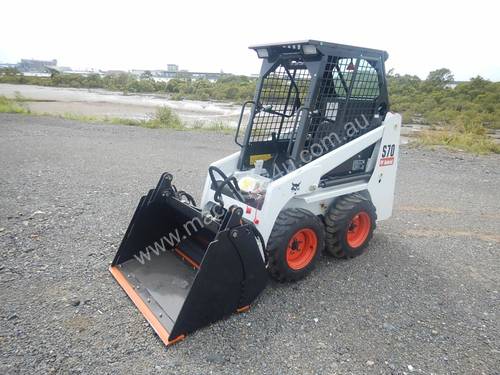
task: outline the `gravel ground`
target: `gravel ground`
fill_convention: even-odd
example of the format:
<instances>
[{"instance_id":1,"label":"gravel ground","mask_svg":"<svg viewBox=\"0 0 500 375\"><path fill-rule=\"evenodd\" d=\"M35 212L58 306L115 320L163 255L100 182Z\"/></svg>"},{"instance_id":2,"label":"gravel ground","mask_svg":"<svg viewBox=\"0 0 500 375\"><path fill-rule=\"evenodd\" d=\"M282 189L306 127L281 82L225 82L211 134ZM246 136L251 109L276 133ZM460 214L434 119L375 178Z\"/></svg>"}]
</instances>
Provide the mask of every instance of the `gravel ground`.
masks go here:
<instances>
[{"instance_id":1,"label":"gravel ground","mask_svg":"<svg viewBox=\"0 0 500 375\"><path fill-rule=\"evenodd\" d=\"M0 374L33 373L105 373L240 374L429 373L498 374L500 369L499 322L500 259L500 183L499 156L474 156L440 150L434 151L403 147L393 219L380 223L367 254L347 262L324 257L309 278L294 284L270 284L248 313L236 315L188 336L185 341L166 349L108 272L108 267L141 194L154 185L163 171L173 172L178 186L199 195L209 162L235 150L231 136L200 132L181 132L106 125L91 125L47 117L0 115Z\"/></svg>"}]
</instances>

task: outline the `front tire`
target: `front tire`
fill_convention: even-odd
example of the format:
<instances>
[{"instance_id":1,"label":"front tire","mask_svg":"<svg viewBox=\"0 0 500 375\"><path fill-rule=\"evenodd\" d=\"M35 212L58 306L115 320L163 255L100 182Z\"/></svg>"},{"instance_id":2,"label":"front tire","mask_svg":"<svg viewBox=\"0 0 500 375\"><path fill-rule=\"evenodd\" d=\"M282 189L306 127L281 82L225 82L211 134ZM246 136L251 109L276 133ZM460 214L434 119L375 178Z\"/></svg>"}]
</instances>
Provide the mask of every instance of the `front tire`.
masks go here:
<instances>
[{"instance_id":1,"label":"front tire","mask_svg":"<svg viewBox=\"0 0 500 375\"><path fill-rule=\"evenodd\" d=\"M352 258L361 255L365 250L371 238L376 227L377 216L375 207L367 195L359 193L355 193L341 197L334 201L328 210L325 216L326 238L326 245L325 249L327 253L337 258Z\"/></svg>"},{"instance_id":2,"label":"front tire","mask_svg":"<svg viewBox=\"0 0 500 375\"><path fill-rule=\"evenodd\" d=\"M284 209L279 215L275 223L267 245L268 265L268 271L273 278L281 282L288 281L295 281L301 279L311 272L324 247L325 232L323 224L319 218L308 210L298 208Z\"/></svg>"}]
</instances>

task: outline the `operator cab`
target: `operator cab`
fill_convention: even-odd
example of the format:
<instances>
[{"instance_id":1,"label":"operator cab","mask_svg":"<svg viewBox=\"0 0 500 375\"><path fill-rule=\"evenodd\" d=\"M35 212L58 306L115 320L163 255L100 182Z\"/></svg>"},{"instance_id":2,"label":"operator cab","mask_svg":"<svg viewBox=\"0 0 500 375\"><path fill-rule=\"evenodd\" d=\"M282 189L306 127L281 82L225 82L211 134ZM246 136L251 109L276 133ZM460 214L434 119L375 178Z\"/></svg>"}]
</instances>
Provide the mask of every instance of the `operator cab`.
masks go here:
<instances>
[{"instance_id":1,"label":"operator cab","mask_svg":"<svg viewBox=\"0 0 500 375\"><path fill-rule=\"evenodd\" d=\"M311 40L296 42L250 46L263 61L254 99L244 104L241 114L249 106L251 110L249 119L243 135L240 140L241 115L235 140L242 148L237 170L246 171L254 168L256 161L263 160L263 169L271 179L278 178L289 171L323 155L373 129L381 124L388 109L388 101L384 63L388 56L388 52ZM340 176L355 173L365 173L373 147L333 171L331 175Z\"/></svg>"},{"instance_id":2,"label":"operator cab","mask_svg":"<svg viewBox=\"0 0 500 375\"><path fill-rule=\"evenodd\" d=\"M242 147L236 171L230 176L219 176L223 179L212 178L212 187L219 198L221 193L241 201L253 207L260 208L265 198L266 188L269 183L321 156L326 154L381 125L388 110L388 99L384 64L389 55L384 51L310 40L305 41L250 46L263 61L254 99L243 104L235 138L236 143ZM371 175L376 157L375 143L322 176L319 186L326 187L358 180L367 180ZM245 130L240 132L245 109L251 109Z\"/></svg>"}]
</instances>

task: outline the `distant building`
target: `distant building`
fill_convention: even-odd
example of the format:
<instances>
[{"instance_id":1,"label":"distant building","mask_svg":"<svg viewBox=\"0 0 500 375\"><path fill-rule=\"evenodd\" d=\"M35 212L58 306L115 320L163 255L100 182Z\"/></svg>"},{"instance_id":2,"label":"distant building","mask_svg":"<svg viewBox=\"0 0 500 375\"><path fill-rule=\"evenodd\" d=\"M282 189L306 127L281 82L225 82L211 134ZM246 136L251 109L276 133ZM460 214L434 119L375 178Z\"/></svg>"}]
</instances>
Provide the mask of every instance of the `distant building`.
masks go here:
<instances>
[{"instance_id":1,"label":"distant building","mask_svg":"<svg viewBox=\"0 0 500 375\"><path fill-rule=\"evenodd\" d=\"M220 72L222 73L218 73L212 72L214 73L208 72L188 72L189 78L196 80L203 79L208 80L213 82L216 81L223 76L227 75L227 74Z\"/></svg>"},{"instance_id":2,"label":"distant building","mask_svg":"<svg viewBox=\"0 0 500 375\"><path fill-rule=\"evenodd\" d=\"M125 74L128 72L121 70L107 70L106 72L105 70L105 75L116 75Z\"/></svg>"},{"instance_id":3,"label":"distant building","mask_svg":"<svg viewBox=\"0 0 500 375\"><path fill-rule=\"evenodd\" d=\"M139 77L144 74L144 72L147 70L140 70L134 69L130 71L130 73L138 77Z\"/></svg>"},{"instance_id":4,"label":"distant building","mask_svg":"<svg viewBox=\"0 0 500 375\"><path fill-rule=\"evenodd\" d=\"M17 66L17 64L7 63L0 63L0 69L3 68L16 68Z\"/></svg>"},{"instance_id":5,"label":"distant building","mask_svg":"<svg viewBox=\"0 0 500 375\"><path fill-rule=\"evenodd\" d=\"M57 59L49 60L45 60L25 59L21 59L20 63L17 64L17 69L22 72L37 73L43 73L47 72L47 68L53 68L57 66Z\"/></svg>"},{"instance_id":6,"label":"distant building","mask_svg":"<svg viewBox=\"0 0 500 375\"><path fill-rule=\"evenodd\" d=\"M86 76L97 74L101 76L112 75L131 74L139 79L148 78L158 81L168 82L171 79L175 79L206 80L214 82L221 78L230 74L225 73L221 70L220 72L192 72L185 69L179 69L179 65L175 64L167 64L167 70L156 70L134 69L129 71L119 70L108 70L108 71L89 69L79 70L74 70L70 67L66 66L57 66L57 59L49 60L22 59L16 64L0 63L0 68L17 68L19 72L27 76L50 76L57 73L62 74L74 74ZM256 78L259 76L252 73L251 78Z\"/></svg>"},{"instance_id":7,"label":"distant building","mask_svg":"<svg viewBox=\"0 0 500 375\"><path fill-rule=\"evenodd\" d=\"M96 71L92 69L88 70L89 69L83 70L74 70L70 67L58 66L51 67L47 66L47 72L51 74L59 73L60 74L72 74L77 75L88 76L97 74L98 75L103 76L103 73L100 71ZM29 72L28 74L25 75L29 75Z\"/></svg>"},{"instance_id":8,"label":"distant building","mask_svg":"<svg viewBox=\"0 0 500 375\"><path fill-rule=\"evenodd\" d=\"M178 65L172 64L168 64L167 70L144 70L134 69L129 72L138 78L142 77L145 72L149 72L154 80L168 82L168 80L175 78L198 80L203 79L208 80L213 82L217 80L221 77L228 74L222 72L218 73L213 72L191 72L184 69L180 70ZM108 74L111 72L107 72Z\"/></svg>"},{"instance_id":9,"label":"distant building","mask_svg":"<svg viewBox=\"0 0 500 375\"><path fill-rule=\"evenodd\" d=\"M179 66L175 64L167 64L167 71L170 72L178 72L179 68Z\"/></svg>"}]
</instances>

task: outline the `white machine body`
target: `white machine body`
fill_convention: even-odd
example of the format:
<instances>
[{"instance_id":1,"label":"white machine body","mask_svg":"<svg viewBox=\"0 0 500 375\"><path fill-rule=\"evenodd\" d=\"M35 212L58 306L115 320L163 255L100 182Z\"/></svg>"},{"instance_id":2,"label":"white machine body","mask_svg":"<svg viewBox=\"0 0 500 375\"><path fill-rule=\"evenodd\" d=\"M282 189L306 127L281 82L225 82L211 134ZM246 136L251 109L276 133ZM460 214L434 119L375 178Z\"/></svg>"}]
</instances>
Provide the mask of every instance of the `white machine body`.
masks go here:
<instances>
[{"instance_id":1,"label":"white machine body","mask_svg":"<svg viewBox=\"0 0 500 375\"><path fill-rule=\"evenodd\" d=\"M262 235L263 239L267 243L277 217L282 210L288 208L304 208L317 215L324 215L328 208L336 198L344 195L362 191L368 191L372 202L376 208L378 220L384 220L390 217L392 213L400 141L401 115L388 112L382 125L342 146L317 158L306 164L274 180L268 179L267 185L264 177L259 183L263 185L265 197L261 209L256 209L226 195L222 195L225 206L236 205L243 208L245 218L253 222ZM320 188L320 178L331 170L375 143L372 155L368 162L369 168L373 171L368 181L349 182L331 187ZM249 182L245 181L249 175L255 175L254 171L237 171L237 163L240 151L210 164L219 168L227 175L234 175L244 187L248 187ZM210 202L214 202L214 191L211 187L211 179L207 175L201 201L201 207L205 207Z\"/></svg>"}]
</instances>

